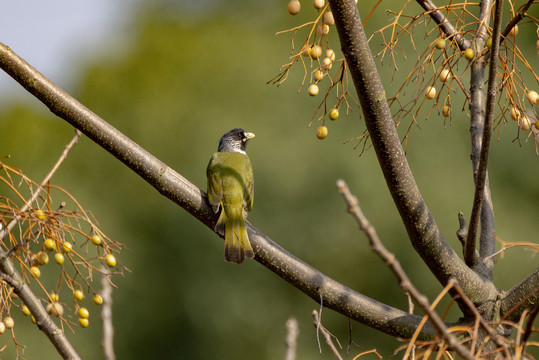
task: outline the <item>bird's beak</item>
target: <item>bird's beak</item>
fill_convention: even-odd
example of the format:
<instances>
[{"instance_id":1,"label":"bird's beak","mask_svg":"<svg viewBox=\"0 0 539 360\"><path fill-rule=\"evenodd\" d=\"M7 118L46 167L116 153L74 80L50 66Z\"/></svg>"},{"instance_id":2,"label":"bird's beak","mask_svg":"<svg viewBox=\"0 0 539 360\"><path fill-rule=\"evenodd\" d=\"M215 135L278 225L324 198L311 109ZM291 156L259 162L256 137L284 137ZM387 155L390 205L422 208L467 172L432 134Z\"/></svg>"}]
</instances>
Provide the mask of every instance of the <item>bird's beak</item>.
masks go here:
<instances>
[{"instance_id":1,"label":"bird's beak","mask_svg":"<svg viewBox=\"0 0 539 360\"><path fill-rule=\"evenodd\" d=\"M247 139L251 139L255 137L255 134L254 133L246 132L244 133L246 134L244 134Z\"/></svg>"}]
</instances>

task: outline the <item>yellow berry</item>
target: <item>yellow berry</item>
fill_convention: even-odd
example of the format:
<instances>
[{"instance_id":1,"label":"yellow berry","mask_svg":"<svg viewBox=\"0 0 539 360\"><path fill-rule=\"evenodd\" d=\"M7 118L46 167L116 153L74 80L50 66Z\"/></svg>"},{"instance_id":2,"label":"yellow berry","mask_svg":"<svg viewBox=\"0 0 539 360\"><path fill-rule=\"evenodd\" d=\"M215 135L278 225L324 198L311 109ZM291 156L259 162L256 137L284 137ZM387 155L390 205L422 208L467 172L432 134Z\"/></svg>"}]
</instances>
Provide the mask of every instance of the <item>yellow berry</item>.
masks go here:
<instances>
[{"instance_id":1,"label":"yellow berry","mask_svg":"<svg viewBox=\"0 0 539 360\"><path fill-rule=\"evenodd\" d=\"M320 70L319 69L315 71L313 77L315 81L319 81L323 79L324 75L324 73Z\"/></svg>"},{"instance_id":2,"label":"yellow berry","mask_svg":"<svg viewBox=\"0 0 539 360\"><path fill-rule=\"evenodd\" d=\"M36 324L37 322L34 316L31 316L31 319L32 323Z\"/></svg>"},{"instance_id":3,"label":"yellow berry","mask_svg":"<svg viewBox=\"0 0 539 360\"><path fill-rule=\"evenodd\" d=\"M474 57L474 51L470 48L469 48L464 51L464 58L468 60L472 60Z\"/></svg>"},{"instance_id":4,"label":"yellow berry","mask_svg":"<svg viewBox=\"0 0 539 360\"><path fill-rule=\"evenodd\" d=\"M58 293L52 292L51 292L49 297L52 302L55 302L59 301L59 297Z\"/></svg>"},{"instance_id":5,"label":"yellow berry","mask_svg":"<svg viewBox=\"0 0 539 360\"><path fill-rule=\"evenodd\" d=\"M5 326L7 329L11 329L13 328L15 324L13 318L9 316L8 316L4 318L3 322Z\"/></svg>"},{"instance_id":6,"label":"yellow berry","mask_svg":"<svg viewBox=\"0 0 539 360\"><path fill-rule=\"evenodd\" d=\"M49 258L48 254L42 251L40 251L37 255L37 261L39 265L45 265L49 262Z\"/></svg>"},{"instance_id":7,"label":"yellow berry","mask_svg":"<svg viewBox=\"0 0 539 360\"><path fill-rule=\"evenodd\" d=\"M539 95L537 92L532 90L527 93L527 98L530 103L530 104L535 105L539 103Z\"/></svg>"},{"instance_id":8,"label":"yellow berry","mask_svg":"<svg viewBox=\"0 0 539 360\"><path fill-rule=\"evenodd\" d=\"M486 43L486 47L489 49L491 49L492 45L492 40L493 39L489 38Z\"/></svg>"},{"instance_id":9,"label":"yellow berry","mask_svg":"<svg viewBox=\"0 0 539 360\"><path fill-rule=\"evenodd\" d=\"M297 15L300 12L301 6L300 2L297 0L291 0L288 4L288 10L289 14L293 15Z\"/></svg>"},{"instance_id":10,"label":"yellow berry","mask_svg":"<svg viewBox=\"0 0 539 360\"><path fill-rule=\"evenodd\" d=\"M34 214L39 220L44 221L47 219L47 218L43 210L41 209L37 209Z\"/></svg>"},{"instance_id":11,"label":"yellow berry","mask_svg":"<svg viewBox=\"0 0 539 360\"><path fill-rule=\"evenodd\" d=\"M333 11L328 10L324 13L323 18L323 23L328 25L330 26L334 25L335 22L334 19L332 12Z\"/></svg>"},{"instance_id":12,"label":"yellow berry","mask_svg":"<svg viewBox=\"0 0 539 360\"><path fill-rule=\"evenodd\" d=\"M89 312L87 308L81 307L78 312L79 317L82 318L86 319L89 318Z\"/></svg>"},{"instance_id":13,"label":"yellow berry","mask_svg":"<svg viewBox=\"0 0 539 360\"><path fill-rule=\"evenodd\" d=\"M446 82L451 78L450 70L446 68L444 68L440 73L438 77L438 78L440 81L445 83Z\"/></svg>"},{"instance_id":14,"label":"yellow berry","mask_svg":"<svg viewBox=\"0 0 539 360\"><path fill-rule=\"evenodd\" d=\"M313 5L316 9L320 9L324 7L325 3L325 0L313 0Z\"/></svg>"},{"instance_id":15,"label":"yellow berry","mask_svg":"<svg viewBox=\"0 0 539 360\"><path fill-rule=\"evenodd\" d=\"M320 58L322 54L322 47L318 45L311 46L309 54L312 59L316 60Z\"/></svg>"},{"instance_id":16,"label":"yellow berry","mask_svg":"<svg viewBox=\"0 0 539 360\"><path fill-rule=\"evenodd\" d=\"M27 316L31 314L30 310L29 309L26 305L24 305L21 310L21 311L23 314L23 315Z\"/></svg>"},{"instance_id":17,"label":"yellow berry","mask_svg":"<svg viewBox=\"0 0 539 360\"><path fill-rule=\"evenodd\" d=\"M47 313L51 314L54 316L58 317L63 316L64 312L63 306L59 303L57 302L52 302L54 303L49 303L46 308Z\"/></svg>"},{"instance_id":18,"label":"yellow berry","mask_svg":"<svg viewBox=\"0 0 539 360\"><path fill-rule=\"evenodd\" d=\"M329 115L329 119L332 120L336 120L339 116L339 112L337 108L334 108L330 110Z\"/></svg>"},{"instance_id":19,"label":"yellow berry","mask_svg":"<svg viewBox=\"0 0 539 360\"><path fill-rule=\"evenodd\" d=\"M5 324L1 321L0 322L0 334L3 334L5 332L6 328Z\"/></svg>"},{"instance_id":20,"label":"yellow berry","mask_svg":"<svg viewBox=\"0 0 539 360\"><path fill-rule=\"evenodd\" d=\"M102 243L102 240L100 236L96 234L92 236L91 240L93 244L98 246L99 245Z\"/></svg>"},{"instance_id":21,"label":"yellow berry","mask_svg":"<svg viewBox=\"0 0 539 360\"><path fill-rule=\"evenodd\" d=\"M41 276L41 272L39 268L37 266L33 266L31 267L30 268L30 272L34 277L39 278Z\"/></svg>"},{"instance_id":22,"label":"yellow berry","mask_svg":"<svg viewBox=\"0 0 539 360\"><path fill-rule=\"evenodd\" d=\"M446 47L446 43L445 39L441 38L440 38L436 41L435 46L436 48L442 50L440 49L444 49Z\"/></svg>"},{"instance_id":23,"label":"yellow berry","mask_svg":"<svg viewBox=\"0 0 539 360\"><path fill-rule=\"evenodd\" d=\"M322 24L317 27L317 31L320 36L328 34L330 29L328 24Z\"/></svg>"},{"instance_id":24,"label":"yellow berry","mask_svg":"<svg viewBox=\"0 0 539 360\"><path fill-rule=\"evenodd\" d=\"M514 25L513 27L508 34L510 36L516 36L518 33L518 25Z\"/></svg>"},{"instance_id":25,"label":"yellow berry","mask_svg":"<svg viewBox=\"0 0 539 360\"><path fill-rule=\"evenodd\" d=\"M74 299L78 301L80 301L84 299L84 294L82 290L79 289L74 291Z\"/></svg>"},{"instance_id":26,"label":"yellow berry","mask_svg":"<svg viewBox=\"0 0 539 360\"><path fill-rule=\"evenodd\" d=\"M539 120L537 120L534 125L536 130L539 130Z\"/></svg>"},{"instance_id":27,"label":"yellow berry","mask_svg":"<svg viewBox=\"0 0 539 360\"><path fill-rule=\"evenodd\" d=\"M308 94L311 96L316 96L319 92L319 87L315 84L311 84L308 89Z\"/></svg>"},{"instance_id":28,"label":"yellow berry","mask_svg":"<svg viewBox=\"0 0 539 360\"><path fill-rule=\"evenodd\" d=\"M516 107L512 107L510 111L510 116L512 120L517 121L520 117L520 112Z\"/></svg>"},{"instance_id":29,"label":"yellow berry","mask_svg":"<svg viewBox=\"0 0 539 360\"><path fill-rule=\"evenodd\" d=\"M105 256L105 261L107 266L112 268L116 266L117 262L115 256L112 254L110 253Z\"/></svg>"},{"instance_id":30,"label":"yellow berry","mask_svg":"<svg viewBox=\"0 0 539 360\"><path fill-rule=\"evenodd\" d=\"M103 299L101 295L100 294L96 294L93 298L93 302L97 305L101 305L103 303Z\"/></svg>"},{"instance_id":31,"label":"yellow berry","mask_svg":"<svg viewBox=\"0 0 539 360\"><path fill-rule=\"evenodd\" d=\"M426 88L425 95L427 99L434 99L436 95L436 88L434 86L430 86Z\"/></svg>"},{"instance_id":32,"label":"yellow berry","mask_svg":"<svg viewBox=\"0 0 539 360\"><path fill-rule=\"evenodd\" d=\"M302 47L301 54L301 55L305 57L309 57L310 56L311 48L309 45L305 45Z\"/></svg>"},{"instance_id":33,"label":"yellow berry","mask_svg":"<svg viewBox=\"0 0 539 360\"><path fill-rule=\"evenodd\" d=\"M72 251L72 244L69 242L64 242L62 246L63 251L66 253L68 253Z\"/></svg>"},{"instance_id":34,"label":"yellow berry","mask_svg":"<svg viewBox=\"0 0 539 360\"><path fill-rule=\"evenodd\" d=\"M521 117L520 126L521 128L526 131L530 130L531 126L531 122L530 118L526 115L524 115Z\"/></svg>"},{"instance_id":35,"label":"yellow berry","mask_svg":"<svg viewBox=\"0 0 539 360\"><path fill-rule=\"evenodd\" d=\"M63 265L65 260L63 254L59 253L56 253L54 257L55 261L58 265Z\"/></svg>"},{"instance_id":36,"label":"yellow berry","mask_svg":"<svg viewBox=\"0 0 539 360\"><path fill-rule=\"evenodd\" d=\"M48 251L52 251L56 249L56 245L54 240L50 238L47 238L43 243L44 248Z\"/></svg>"},{"instance_id":37,"label":"yellow berry","mask_svg":"<svg viewBox=\"0 0 539 360\"><path fill-rule=\"evenodd\" d=\"M89 319L87 318L79 318L79 325L83 328L87 328L89 325Z\"/></svg>"},{"instance_id":38,"label":"yellow berry","mask_svg":"<svg viewBox=\"0 0 539 360\"><path fill-rule=\"evenodd\" d=\"M322 64L322 68L326 70L330 70L331 69L333 65L333 61L329 58L327 57L323 59Z\"/></svg>"},{"instance_id":39,"label":"yellow berry","mask_svg":"<svg viewBox=\"0 0 539 360\"><path fill-rule=\"evenodd\" d=\"M328 58L332 60L330 61L335 61L336 55L335 56L335 51L332 49L327 49L326 52L326 56L325 54L326 58Z\"/></svg>"},{"instance_id":40,"label":"yellow berry","mask_svg":"<svg viewBox=\"0 0 539 360\"><path fill-rule=\"evenodd\" d=\"M451 107L449 105L445 105L442 110L442 115L445 117L449 117L451 114Z\"/></svg>"},{"instance_id":41,"label":"yellow berry","mask_svg":"<svg viewBox=\"0 0 539 360\"><path fill-rule=\"evenodd\" d=\"M328 129L327 127L322 125L323 126L318 127L316 134L316 135L318 138L319 139L323 139L327 137L328 133Z\"/></svg>"}]
</instances>

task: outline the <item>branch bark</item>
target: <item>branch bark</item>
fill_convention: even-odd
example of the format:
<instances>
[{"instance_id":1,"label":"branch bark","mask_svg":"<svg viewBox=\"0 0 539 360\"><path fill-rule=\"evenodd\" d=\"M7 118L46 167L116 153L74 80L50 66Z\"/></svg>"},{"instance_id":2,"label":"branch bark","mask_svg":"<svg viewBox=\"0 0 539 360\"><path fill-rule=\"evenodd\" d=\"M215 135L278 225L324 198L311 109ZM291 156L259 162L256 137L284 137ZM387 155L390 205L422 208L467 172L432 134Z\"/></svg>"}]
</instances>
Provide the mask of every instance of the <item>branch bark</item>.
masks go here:
<instances>
[{"instance_id":1,"label":"branch bark","mask_svg":"<svg viewBox=\"0 0 539 360\"><path fill-rule=\"evenodd\" d=\"M329 0L339 35L341 46L353 79L369 133L388 187L408 233L410 239L415 249L441 284L445 285L453 275L475 304L480 304L496 297L496 290L492 284L484 281L474 272L467 267L444 239L419 191L403 150L391 114L384 90L367 41L357 7L353 1ZM465 313L470 310L460 301L459 305Z\"/></svg>"},{"instance_id":2,"label":"branch bark","mask_svg":"<svg viewBox=\"0 0 539 360\"><path fill-rule=\"evenodd\" d=\"M479 161L477 165L477 172L474 171L475 185L475 190L472 209L468 229L468 236L465 244L464 253L465 262L470 266L476 265L474 255L476 247L476 236L478 225L482 210L482 206L485 198L484 195L491 193L486 189L487 179L487 169L491 135L494 116L494 109L496 101L497 88L496 87L497 65L498 55L500 42L501 22L503 7L503 1L496 0L496 11L494 19L494 28L490 60L489 74L486 107L485 120L480 148L480 154ZM494 243L489 248L489 252L493 251ZM489 256L488 254L482 258ZM487 205L489 204L487 198Z\"/></svg>"},{"instance_id":3,"label":"branch bark","mask_svg":"<svg viewBox=\"0 0 539 360\"><path fill-rule=\"evenodd\" d=\"M529 276L504 294L505 295L501 298L500 311L503 319L518 323L522 313L526 309L532 311L535 307L539 306L539 267L537 267Z\"/></svg>"},{"instance_id":4,"label":"branch bark","mask_svg":"<svg viewBox=\"0 0 539 360\"><path fill-rule=\"evenodd\" d=\"M484 74L487 62L484 57L480 56L471 64L471 76L470 123L471 145L471 155L474 183L477 183L477 176L478 174L485 122ZM494 261L486 259L495 252L495 230L494 215L489 182L487 172L486 176L480 216L480 222L481 228L479 254L474 250L473 259L467 259L468 262L474 266L474 270L489 280L492 280L492 273ZM474 52L481 53L485 45L486 40L489 36L487 29L490 17L490 13L492 4L492 0L483 0L480 4L480 10L478 27L477 32L479 36L476 36L474 42Z\"/></svg>"},{"instance_id":5,"label":"branch bark","mask_svg":"<svg viewBox=\"0 0 539 360\"><path fill-rule=\"evenodd\" d=\"M217 218L208 203L206 194L179 174L74 99L14 53L5 45L0 43L0 67L20 84L48 107L52 112L72 125L117 158L151 185L164 196L175 202L208 227L213 230ZM390 335L407 338L412 336L422 318L383 304L357 292L332 279L289 253L247 222L249 236L255 252L255 260L287 281L317 302L321 299L325 307L332 309L354 320ZM435 330L428 322L423 330L421 338L427 339L435 335Z\"/></svg>"}]
</instances>

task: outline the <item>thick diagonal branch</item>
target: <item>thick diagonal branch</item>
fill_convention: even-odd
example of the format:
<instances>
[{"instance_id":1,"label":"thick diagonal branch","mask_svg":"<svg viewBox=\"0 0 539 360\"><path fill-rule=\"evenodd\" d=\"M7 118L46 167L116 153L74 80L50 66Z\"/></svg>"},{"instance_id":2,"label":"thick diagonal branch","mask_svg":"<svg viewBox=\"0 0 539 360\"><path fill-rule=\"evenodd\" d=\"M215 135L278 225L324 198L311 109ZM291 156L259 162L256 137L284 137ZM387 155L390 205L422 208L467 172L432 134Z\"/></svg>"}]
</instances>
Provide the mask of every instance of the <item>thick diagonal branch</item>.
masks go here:
<instances>
[{"instance_id":1,"label":"thick diagonal branch","mask_svg":"<svg viewBox=\"0 0 539 360\"><path fill-rule=\"evenodd\" d=\"M47 106L52 112L68 122L121 161L145 180L164 196L175 202L207 226L213 230L217 218L208 204L206 194L179 174L64 92L4 45L0 43L0 67ZM247 224L250 239L255 251L257 261L318 302L322 299L324 306L366 325L390 335L406 338L410 338L421 321L421 317L413 315L378 302L347 287L324 274L289 253L251 225ZM436 330L428 323L423 329L421 337L425 339L433 336Z\"/></svg>"},{"instance_id":2,"label":"thick diagonal branch","mask_svg":"<svg viewBox=\"0 0 539 360\"><path fill-rule=\"evenodd\" d=\"M443 286L453 275L475 304L482 303L495 297L496 289L490 284L484 281L466 266L445 240L420 193L407 161L386 99L386 95L373 59L364 31L357 7L352 0L344 1L330 0L330 4L335 20L340 39L341 46L353 79L369 133L388 187L413 245L420 256ZM465 305L460 308L466 311Z\"/></svg>"}]
</instances>

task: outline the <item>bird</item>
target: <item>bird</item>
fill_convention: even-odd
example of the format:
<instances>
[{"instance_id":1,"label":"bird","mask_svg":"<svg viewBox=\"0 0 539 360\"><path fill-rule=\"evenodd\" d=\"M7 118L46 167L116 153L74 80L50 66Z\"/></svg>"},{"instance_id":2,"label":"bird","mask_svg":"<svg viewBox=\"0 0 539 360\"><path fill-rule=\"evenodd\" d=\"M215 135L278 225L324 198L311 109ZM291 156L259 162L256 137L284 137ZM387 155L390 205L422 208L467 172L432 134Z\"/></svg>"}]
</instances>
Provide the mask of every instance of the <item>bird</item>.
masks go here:
<instances>
[{"instance_id":1,"label":"bird","mask_svg":"<svg viewBox=\"0 0 539 360\"><path fill-rule=\"evenodd\" d=\"M215 214L221 212L214 228L216 232L225 238L224 258L226 262L241 264L245 258L254 258L254 252L247 233L245 221L253 206L254 198L254 180L252 166L246 151L246 147L249 140L256 135L241 128L234 128L223 135L220 139L217 151L211 156L207 169L207 188L208 200Z\"/></svg>"}]
</instances>

